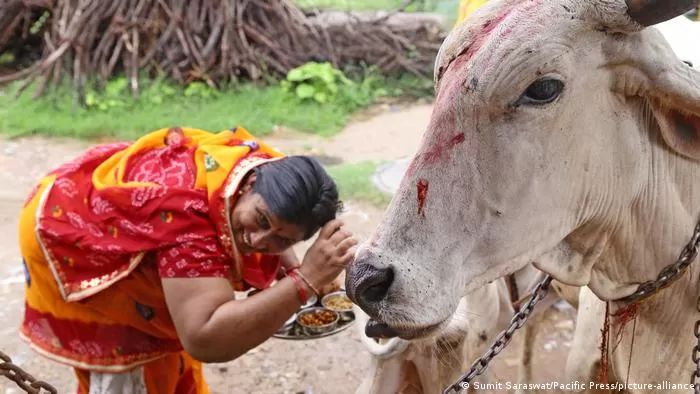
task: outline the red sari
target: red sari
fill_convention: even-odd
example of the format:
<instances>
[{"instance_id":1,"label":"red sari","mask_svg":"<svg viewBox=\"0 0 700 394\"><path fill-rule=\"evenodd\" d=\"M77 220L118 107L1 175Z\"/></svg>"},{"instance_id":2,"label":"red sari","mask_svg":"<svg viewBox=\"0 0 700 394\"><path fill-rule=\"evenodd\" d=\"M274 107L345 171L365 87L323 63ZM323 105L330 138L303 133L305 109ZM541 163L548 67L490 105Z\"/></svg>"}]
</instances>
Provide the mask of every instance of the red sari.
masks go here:
<instances>
[{"instance_id":1,"label":"red sari","mask_svg":"<svg viewBox=\"0 0 700 394\"><path fill-rule=\"evenodd\" d=\"M82 392L88 392L90 372L122 373L142 367L148 393L208 393L199 364L184 352L168 312L160 280L166 277L227 277L236 290L269 287L279 269L279 256L240 255L235 248L229 221L237 190L246 175L256 166L284 157L281 153L257 140L241 127L215 134L195 129L162 129L148 134L134 142L98 146L44 177L27 200L20 219L20 244L26 272L26 307L20 335L33 349L52 360L75 367Z\"/></svg>"}]
</instances>

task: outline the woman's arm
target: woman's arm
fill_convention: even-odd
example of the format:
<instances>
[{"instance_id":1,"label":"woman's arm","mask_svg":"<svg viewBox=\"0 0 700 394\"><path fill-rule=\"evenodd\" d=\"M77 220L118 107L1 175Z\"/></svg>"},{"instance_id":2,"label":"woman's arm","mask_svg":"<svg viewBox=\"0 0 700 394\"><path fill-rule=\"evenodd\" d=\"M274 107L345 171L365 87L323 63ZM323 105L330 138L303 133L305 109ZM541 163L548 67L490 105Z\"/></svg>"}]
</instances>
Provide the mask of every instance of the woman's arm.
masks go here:
<instances>
[{"instance_id":1,"label":"woman's arm","mask_svg":"<svg viewBox=\"0 0 700 394\"><path fill-rule=\"evenodd\" d=\"M197 360L210 363L225 362L235 359L270 338L302 304L294 280L287 276L272 287L249 298L241 300L233 300L233 290L227 279L215 278L166 278L162 280L166 300L180 339L186 351ZM302 281L306 293L311 295L311 290Z\"/></svg>"},{"instance_id":2,"label":"woman's arm","mask_svg":"<svg viewBox=\"0 0 700 394\"><path fill-rule=\"evenodd\" d=\"M276 279L279 280L284 277L290 272L300 267L300 263L293 248L290 247L279 255L280 261L280 267Z\"/></svg>"},{"instance_id":3,"label":"woman's arm","mask_svg":"<svg viewBox=\"0 0 700 394\"><path fill-rule=\"evenodd\" d=\"M220 278L163 278L162 283L167 305L181 342L188 353L201 362L224 362L233 360L270 338L302 304L298 287L310 296L313 290L302 280L295 282L295 278L285 277L272 287L244 300L233 300L234 292L228 280ZM342 222L335 220L324 226L317 239L307 252L299 272L316 288L323 287L339 275L352 260L356 243L350 234L340 229Z\"/></svg>"},{"instance_id":4,"label":"woman's arm","mask_svg":"<svg viewBox=\"0 0 700 394\"><path fill-rule=\"evenodd\" d=\"M288 271L290 271L295 268L297 268L301 264L293 248L291 247L285 251L280 254L281 265Z\"/></svg>"}]
</instances>

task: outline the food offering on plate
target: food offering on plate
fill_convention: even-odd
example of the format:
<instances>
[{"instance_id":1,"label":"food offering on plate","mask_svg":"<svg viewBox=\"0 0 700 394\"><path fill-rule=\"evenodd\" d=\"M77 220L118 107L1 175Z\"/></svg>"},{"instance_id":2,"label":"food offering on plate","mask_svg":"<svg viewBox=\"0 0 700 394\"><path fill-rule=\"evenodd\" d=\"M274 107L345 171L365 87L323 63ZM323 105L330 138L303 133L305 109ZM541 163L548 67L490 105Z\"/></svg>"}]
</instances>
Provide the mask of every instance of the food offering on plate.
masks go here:
<instances>
[{"instance_id":1,"label":"food offering on plate","mask_svg":"<svg viewBox=\"0 0 700 394\"><path fill-rule=\"evenodd\" d=\"M313 307L300 311L297 315L296 321L304 330L309 335L314 335L323 334L335 330L337 327L339 319L339 315L337 312L321 307Z\"/></svg>"},{"instance_id":2,"label":"food offering on plate","mask_svg":"<svg viewBox=\"0 0 700 394\"><path fill-rule=\"evenodd\" d=\"M339 314L341 319L345 321L354 319L354 314L352 310L353 303L346 295L345 291L341 290L326 295L322 298L321 303L323 307L336 312Z\"/></svg>"}]
</instances>

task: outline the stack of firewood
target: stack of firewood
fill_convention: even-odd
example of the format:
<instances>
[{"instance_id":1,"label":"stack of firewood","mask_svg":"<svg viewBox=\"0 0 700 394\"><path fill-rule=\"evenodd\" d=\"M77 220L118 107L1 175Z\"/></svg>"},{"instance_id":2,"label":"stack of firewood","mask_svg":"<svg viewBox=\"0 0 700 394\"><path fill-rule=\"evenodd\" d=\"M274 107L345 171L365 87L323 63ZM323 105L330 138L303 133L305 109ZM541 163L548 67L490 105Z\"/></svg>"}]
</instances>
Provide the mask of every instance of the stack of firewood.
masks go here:
<instances>
[{"instance_id":1,"label":"stack of firewood","mask_svg":"<svg viewBox=\"0 0 700 394\"><path fill-rule=\"evenodd\" d=\"M62 84L67 77L78 92L82 92L88 80L105 81L118 72L127 74L134 96L139 93L139 76L144 72L168 76L182 84L197 80L215 87L232 80L257 80L266 75L282 77L291 69L310 61L328 61L340 68L348 64L376 65L385 73L406 72L428 76L432 73L434 58L446 33L440 20L426 14L413 14L397 11L368 14L302 10L284 0L0 0L0 53L10 50L29 37L41 37L41 59L31 66L0 78L0 83L21 80L25 86L38 79L38 97L48 85Z\"/></svg>"}]
</instances>

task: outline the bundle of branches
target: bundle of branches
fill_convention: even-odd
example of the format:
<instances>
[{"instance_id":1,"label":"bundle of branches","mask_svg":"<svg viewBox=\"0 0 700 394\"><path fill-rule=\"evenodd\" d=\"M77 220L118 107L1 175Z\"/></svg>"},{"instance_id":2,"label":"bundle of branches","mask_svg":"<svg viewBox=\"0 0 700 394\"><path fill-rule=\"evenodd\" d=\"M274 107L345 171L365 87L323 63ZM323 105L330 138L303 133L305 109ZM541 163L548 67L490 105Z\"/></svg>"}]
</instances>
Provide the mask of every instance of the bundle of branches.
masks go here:
<instances>
[{"instance_id":1,"label":"bundle of branches","mask_svg":"<svg viewBox=\"0 0 700 394\"><path fill-rule=\"evenodd\" d=\"M39 77L41 82L35 96L39 96L49 84L58 85L67 77L71 79L76 93L82 98L86 81L94 77L101 84L121 70L129 77L132 93L138 97L140 71L163 73L183 84L200 79L215 88L225 81L245 79L258 80L264 75L283 76L290 70L312 60L325 60L340 68L346 64L360 62L377 66L385 72L409 72L427 76L431 74L435 55L445 35L438 20L424 16L412 18L400 13L386 13L367 16L343 13L304 12L284 0L44 0L44 5L50 16L38 33L44 42L42 59L29 68L0 78L1 83L25 78L21 91ZM2 38L10 33L24 34L21 26L32 15L38 13L25 11L41 4L43 0L7 0L0 5L0 52L9 39Z\"/></svg>"},{"instance_id":2,"label":"bundle of branches","mask_svg":"<svg viewBox=\"0 0 700 394\"><path fill-rule=\"evenodd\" d=\"M24 60L36 61L41 54L41 37L33 33L37 21L43 22L44 17L42 17L43 11L49 6L48 1L42 0L34 0L31 4L22 0L5 0L0 6L0 55L9 53ZM17 61L17 65L23 62Z\"/></svg>"}]
</instances>

